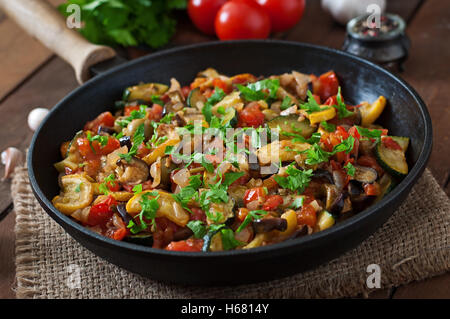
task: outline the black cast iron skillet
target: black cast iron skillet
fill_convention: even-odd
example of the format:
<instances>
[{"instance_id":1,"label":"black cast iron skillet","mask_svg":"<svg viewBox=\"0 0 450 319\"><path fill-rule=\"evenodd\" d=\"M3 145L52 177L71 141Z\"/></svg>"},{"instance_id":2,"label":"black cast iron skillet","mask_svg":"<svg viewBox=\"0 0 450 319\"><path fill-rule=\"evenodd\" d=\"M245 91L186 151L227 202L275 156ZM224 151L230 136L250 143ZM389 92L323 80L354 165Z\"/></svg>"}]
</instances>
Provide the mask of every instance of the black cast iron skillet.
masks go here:
<instances>
[{"instance_id":1,"label":"black cast iron skillet","mask_svg":"<svg viewBox=\"0 0 450 319\"><path fill-rule=\"evenodd\" d=\"M55 106L34 135L28 155L28 169L32 188L38 200L47 213L65 229L71 236L92 252L112 263L134 272L160 281L201 285L236 284L268 280L301 272L319 265L336 257L357 245L381 226L402 202L425 168L432 146L432 125L426 106L420 97L408 84L379 66L357 57L335 50L306 44L280 41L249 41L217 42L187 46L156 53L115 68L94 78L72 92ZM112 109L114 101L120 99L124 88L142 81L168 83L173 76L183 84L190 83L198 72L210 66L225 74L230 75L247 72L257 75L279 74L296 70L305 73L319 74L333 69L338 75L346 100L350 102L373 101L380 95L384 95L389 102L379 122L388 129L391 135L408 136L412 140L407 155L410 171L406 178L380 202L327 230L297 239L255 249L208 253L170 252L113 240L99 235L83 227L54 208L50 201L59 191L54 163L61 160L59 150L61 142L71 139L76 131L83 127L85 122L94 118L101 112Z\"/></svg>"}]
</instances>

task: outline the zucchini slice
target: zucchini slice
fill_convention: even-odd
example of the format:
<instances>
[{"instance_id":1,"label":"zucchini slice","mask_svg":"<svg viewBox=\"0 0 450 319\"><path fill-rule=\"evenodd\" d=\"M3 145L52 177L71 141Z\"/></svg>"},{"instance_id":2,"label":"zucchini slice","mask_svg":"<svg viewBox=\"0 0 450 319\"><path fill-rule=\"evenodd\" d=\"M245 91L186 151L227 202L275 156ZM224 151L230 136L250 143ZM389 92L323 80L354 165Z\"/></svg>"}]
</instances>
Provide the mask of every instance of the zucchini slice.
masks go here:
<instances>
[{"instance_id":1,"label":"zucchini slice","mask_svg":"<svg viewBox=\"0 0 450 319\"><path fill-rule=\"evenodd\" d=\"M387 194L395 187L395 183L391 176L387 173L386 173L380 178L379 182L380 188L380 193L377 197L375 201L376 202L380 201L383 197Z\"/></svg>"},{"instance_id":2,"label":"zucchini slice","mask_svg":"<svg viewBox=\"0 0 450 319\"><path fill-rule=\"evenodd\" d=\"M152 102L152 96L156 95L159 96L165 93L169 88L167 85L156 83L146 83L126 88L123 94L123 100L128 101L132 101L141 100L147 102Z\"/></svg>"},{"instance_id":3,"label":"zucchini slice","mask_svg":"<svg viewBox=\"0 0 450 319\"><path fill-rule=\"evenodd\" d=\"M376 158L378 162L387 172L393 176L402 178L406 176L408 172L408 165L406 161L405 153L400 150L395 150L385 147L382 143L378 143L375 149Z\"/></svg>"},{"instance_id":4,"label":"zucchini slice","mask_svg":"<svg viewBox=\"0 0 450 319\"><path fill-rule=\"evenodd\" d=\"M409 143L410 139L408 137L392 136L391 137L392 139L399 144L403 151L405 153L409 145Z\"/></svg>"},{"instance_id":5,"label":"zucchini slice","mask_svg":"<svg viewBox=\"0 0 450 319\"><path fill-rule=\"evenodd\" d=\"M187 99L187 103L189 107L196 108L200 110L204 107L203 106L206 102L206 97L201 93L200 88L196 88L192 90L191 90L189 94Z\"/></svg>"},{"instance_id":6,"label":"zucchini slice","mask_svg":"<svg viewBox=\"0 0 450 319\"><path fill-rule=\"evenodd\" d=\"M308 138L316 131L316 128L310 125L310 121L306 118L300 122L298 120L298 115L291 114L287 116L279 116L273 119L267 123L268 127L272 129L276 129L279 126L282 131L289 133L301 134L303 137ZM280 139L291 139L294 137L285 135L280 133Z\"/></svg>"},{"instance_id":7,"label":"zucchini slice","mask_svg":"<svg viewBox=\"0 0 450 319\"><path fill-rule=\"evenodd\" d=\"M238 121L238 115L237 111L233 108L229 108L225 110L225 114L221 117L222 121L221 122L222 126L227 126L228 122L229 123L231 127L235 127L237 125Z\"/></svg>"}]
</instances>

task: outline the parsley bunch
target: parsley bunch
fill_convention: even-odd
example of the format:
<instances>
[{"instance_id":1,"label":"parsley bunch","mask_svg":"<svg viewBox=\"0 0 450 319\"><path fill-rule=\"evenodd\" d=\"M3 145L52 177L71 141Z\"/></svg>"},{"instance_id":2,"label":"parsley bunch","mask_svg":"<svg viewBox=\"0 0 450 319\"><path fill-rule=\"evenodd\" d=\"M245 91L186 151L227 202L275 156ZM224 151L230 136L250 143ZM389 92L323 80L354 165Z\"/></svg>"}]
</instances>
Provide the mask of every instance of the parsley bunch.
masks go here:
<instances>
[{"instance_id":1,"label":"parsley bunch","mask_svg":"<svg viewBox=\"0 0 450 319\"><path fill-rule=\"evenodd\" d=\"M278 79L266 79L254 83L250 83L245 86L238 84L237 87L241 93L242 96L248 101L255 101L272 99L276 99L277 95L276 94L279 87L280 83Z\"/></svg>"},{"instance_id":2,"label":"parsley bunch","mask_svg":"<svg viewBox=\"0 0 450 319\"><path fill-rule=\"evenodd\" d=\"M83 23L80 33L91 42L99 44L103 44L115 46L136 46L140 44L145 44L153 48L157 48L167 44L175 32L176 25L176 21L172 16L173 9L186 9L186 0L137 0L133 1L123 0L69 0L58 8L63 15L67 16L72 15L73 11L67 12L68 6L72 4L79 5L81 9L81 19Z\"/></svg>"}]
</instances>

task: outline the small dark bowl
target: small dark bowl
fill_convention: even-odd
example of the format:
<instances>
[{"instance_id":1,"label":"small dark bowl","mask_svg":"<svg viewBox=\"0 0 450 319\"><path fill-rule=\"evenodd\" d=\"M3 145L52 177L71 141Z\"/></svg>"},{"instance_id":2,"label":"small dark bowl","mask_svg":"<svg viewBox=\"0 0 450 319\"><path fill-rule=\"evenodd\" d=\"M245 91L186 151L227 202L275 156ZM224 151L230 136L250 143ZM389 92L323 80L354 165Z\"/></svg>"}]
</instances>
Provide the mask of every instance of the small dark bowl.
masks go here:
<instances>
[{"instance_id":1,"label":"small dark bowl","mask_svg":"<svg viewBox=\"0 0 450 319\"><path fill-rule=\"evenodd\" d=\"M55 106L34 135L28 155L28 170L32 187L38 200L46 212L55 220L75 239L88 249L112 263L134 272L161 281L187 284L206 285L235 284L270 280L310 269L334 258L357 245L381 226L402 202L425 168L432 146L432 125L426 106L416 92L402 80L377 65L344 52L306 44L280 41L247 41L215 42L178 48L156 53L128 63L93 79L75 90ZM61 160L59 152L60 143L70 139L85 123L107 109L112 109L114 101L120 99L124 87L143 81L153 81L167 83L172 76L185 84L190 82L198 71L211 66L223 73L230 75L247 72L259 75L278 74L295 70L306 73L320 74L332 69L338 74L346 100L355 103L365 100L373 101L380 95L386 96L388 104L379 122L389 129L390 134L411 137L411 143L407 155L411 170L402 182L380 202L327 230L297 239L255 249L207 253L170 252L113 240L99 235L81 226L54 208L50 200L60 192L53 163Z\"/></svg>"}]
</instances>

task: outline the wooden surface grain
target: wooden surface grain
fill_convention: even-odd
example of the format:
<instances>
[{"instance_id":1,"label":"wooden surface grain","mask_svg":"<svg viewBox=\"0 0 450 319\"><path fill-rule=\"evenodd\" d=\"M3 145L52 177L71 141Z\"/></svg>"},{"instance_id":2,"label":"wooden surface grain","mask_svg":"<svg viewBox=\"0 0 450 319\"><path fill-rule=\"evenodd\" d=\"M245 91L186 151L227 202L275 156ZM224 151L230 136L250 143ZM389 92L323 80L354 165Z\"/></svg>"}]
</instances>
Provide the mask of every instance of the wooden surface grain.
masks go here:
<instances>
[{"instance_id":1,"label":"wooden surface grain","mask_svg":"<svg viewBox=\"0 0 450 319\"><path fill-rule=\"evenodd\" d=\"M26 150L32 135L27 126L26 119L29 110L38 106L51 108L54 104L77 86L73 71L67 64L25 34L11 21L0 13L0 70L4 76L0 77L0 108L6 116L0 117L0 151L11 145ZM409 59L405 65L405 72L401 74L423 97L430 111L434 129L434 145L429 167L445 191L450 195L450 188L448 184L450 165L449 161L450 149L447 145L449 139L448 124L450 120L450 109L447 104L450 99L449 82L450 43L444 40L449 34L450 16L450 1L430 0L397 0L388 2L388 11L401 15L408 23L407 32L411 39L412 45ZM298 25L288 32L274 35L275 38L312 43L340 49L345 38L345 28L334 23L330 17L321 10L319 1L309 1L307 3L304 17ZM373 292L369 297L374 298L450 298L450 273L416 283ZM14 298L14 213L10 214L0 222L0 298ZM190 23L185 14L176 14L180 22L171 46L202 42L215 39L197 32ZM0 183L0 213L11 207L10 190L10 185L8 181ZM149 52L141 49L133 48L126 51L130 59ZM53 4L60 4L63 0L52 0ZM0 174L4 174L1 167Z\"/></svg>"}]
</instances>

